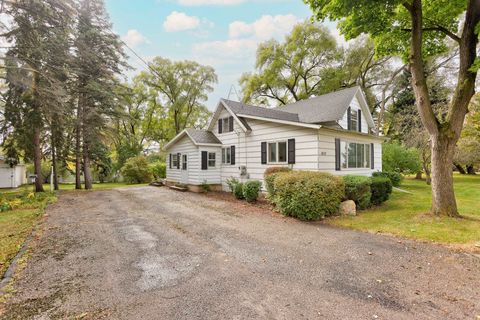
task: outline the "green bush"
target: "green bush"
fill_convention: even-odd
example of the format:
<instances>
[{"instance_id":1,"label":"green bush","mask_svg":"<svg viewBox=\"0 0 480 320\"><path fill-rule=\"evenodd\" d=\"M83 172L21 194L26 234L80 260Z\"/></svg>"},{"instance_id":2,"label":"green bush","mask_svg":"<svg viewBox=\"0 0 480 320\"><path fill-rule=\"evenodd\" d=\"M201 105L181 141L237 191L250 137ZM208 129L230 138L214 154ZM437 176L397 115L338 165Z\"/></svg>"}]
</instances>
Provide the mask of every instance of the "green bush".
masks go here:
<instances>
[{"instance_id":1,"label":"green bush","mask_svg":"<svg viewBox=\"0 0 480 320\"><path fill-rule=\"evenodd\" d=\"M148 183L153 180L153 176L146 159L144 156L137 156L139 157L134 157L127 160L121 170L121 172L126 182L130 184L143 183Z\"/></svg>"},{"instance_id":2,"label":"green bush","mask_svg":"<svg viewBox=\"0 0 480 320\"><path fill-rule=\"evenodd\" d=\"M204 180L200 186L203 192L206 193L210 192L211 190L211 186L212 185L208 184L207 180Z\"/></svg>"},{"instance_id":3,"label":"green bush","mask_svg":"<svg viewBox=\"0 0 480 320\"><path fill-rule=\"evenodd\" d=\"M375 205L378 205L384 202L389 199L389 197L392 192L392 183L389 178L385 177L381 177L377 176L378 177L372 177L371 180L371 203Z\"/></svg>"},{"instance_id":4,"label":"green bush","mask_svg":"<svg viewBox=\"0 0 480 320\"><path fill-rule=\"evenodd\" d=\"M325 217L336 213L344 196L345 188L343 179L327 173L302 171L298 172L289 172L279 173L274 182L274 186L275 194L274 201L281 213L288 216L292 216L302 220L313 220Z\"/></svg>"},{"instance_id":5,"label":"green bush","mask_svg":"<svg viewBox=\"0 0 480 320\"><path fill-rule=\"evenodd\" d=\"M244 190L243 192L244 184L241 182L236 181L238 182L233 186L233 193L235 197L235 198L240 199L244 199Z\"/></svg>"},{"instance_id":6,"label":"green bush","mask_svg":"<svg viewBox=\"0 0 480 320\"><path fill-rule=\"evenodd\" d=\"M403 177L400 173L394 172L374 172L372 175L372 176L377 177L385 177L389 178L392 183L393 186L398 187L399 187L403 179Z\"/></svg>"},{"instance_id":7,"label":"green bush","mask_svg":"<svg viewBox=\"0 0 480 320\"><path fill-rule=\"evenodd\" d=\"M343 177L345 185L345 198L348 200L353 200L356 204L359 209L365 209L369 207L371 203L371 178L364 176L348 175Z\"/></svg>"},{"instance_id":8,"label":"green bush","mask_svg":"<svg viewBox=\"0 0 480 320\"><path fill-rule=\"evenodd\" d=\"M150 164L150 169L155 179L158 180L166 178L166 163L158 161L155 162Z\"/></svg>"},{"instance_id":9,"label":"green bush","mask_svg":"<svg viewBox=\"0 0 480 320\"><path fill-rule=\"evenodd\" d=\"M239 182L239 180L233 177L230 178L226 180L226 184L227 184L229 188L232 193L235 191L235 187Z\"/></svg>"},{"instance_id":10,"label":"green bush","mask_svg":"<svg viewBox=\"0 0 480 320\"><path fill-rule=\"evenodd\" d=\"M382 160L383 170L387 172L395 172L409 174L414 174L418 172L422 171L422 166L419 153L417 149L413 148L408 148L403 145L393 142L391 142L382 144Z\"/></svg>"},{"instance_id":11,"label":"green bush","mask_svg":"<svg viewBox=\"0 0 480 320\"><path fill-rule=\"evenodd\" d=\"M243 185L243 195L247 202L254 202L257 200L259 192L261 189L261 182L257 180L252 180L245 182Z\"/></svg>"},{"instance_id":12,"label":"green bush","mask_svg":"<svg viewBox=\"0 0 480 320\"><path fill-rule=\"evenodd\" d=\"M274 188L274 184L275 178L276 178L278 173L283 172L290 172L291 170L290 168L286 167L270 167L265 170L264 175L265 186L270 199L273 199L275 192Z\"/></svg>"}]
</instances>

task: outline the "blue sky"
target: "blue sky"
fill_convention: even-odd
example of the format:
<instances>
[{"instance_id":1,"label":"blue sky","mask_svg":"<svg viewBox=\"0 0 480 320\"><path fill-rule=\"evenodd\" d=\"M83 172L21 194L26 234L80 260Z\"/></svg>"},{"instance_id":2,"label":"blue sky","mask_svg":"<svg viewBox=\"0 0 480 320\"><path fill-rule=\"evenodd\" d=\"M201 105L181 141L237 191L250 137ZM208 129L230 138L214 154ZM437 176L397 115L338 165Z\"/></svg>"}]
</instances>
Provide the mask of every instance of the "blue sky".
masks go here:
<instances>
[{"instance_id":1,"label":"blue sky","mask_svg":"<svg viewBox=\"0 0 480 320\"><path fill-rule=\"evenodd\" d=\"M311 13L308 7L300 0L136 0L106 0L107 9L113 24L113 30L123 37L121 38L147 61L156 56L160 56L175 60L194 60L200 63L214 67L218 76L218 82L206 105L213 110L220 97L226 97L232 84L239 90L238 79L242 73L253 71L256 47L260 42L273 38L282 39L291 29L294 24L310 17ZM130 76L146 67L128 51L130 58L129 63L138 70L129 73ZM330 24L331 29L335 30L333 24ZM231 98L236 99L234 93Z\"/></svg>"}]
</instances>

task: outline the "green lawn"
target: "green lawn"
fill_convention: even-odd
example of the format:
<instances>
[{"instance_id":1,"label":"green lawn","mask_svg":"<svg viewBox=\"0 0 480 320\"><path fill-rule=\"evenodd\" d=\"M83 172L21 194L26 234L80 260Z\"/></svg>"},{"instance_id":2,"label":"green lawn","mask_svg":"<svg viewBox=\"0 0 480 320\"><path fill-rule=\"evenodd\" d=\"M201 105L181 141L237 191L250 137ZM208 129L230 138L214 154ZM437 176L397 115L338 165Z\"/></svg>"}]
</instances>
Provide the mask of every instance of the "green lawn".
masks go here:
<instances>
[{"instance_id":1,"label":"green lawn","mask_svg":"<svg viewBox=\"0 0 480 320\"><path fill-rule=\"evenodd\" d=\"M14 189L0 189L0 202L9 202L16 198L24 199L25 203L21 203L13 210L4 212L0 212L0 277L2 276L26 239L42 216L47 203L55 201L56 197L54 193L47 192L34 197L35 198L28 198L28 194L32 192L33 186L29 185ZM104 183L102 184L94 184L94 190L103 189L108 189L132 186L124 183ZM74 184L60 184L60 190L74 190ZM49 185L44 185L45 190L49 191Z\"/></svg>"},{"instance_id":2,"label":"green lawn","mask_svg":"<svg viewBox=\"0 0 480 320\"><path fill-rule=\"evenodd\" d=\"M106 189L110 189L126 187L137 186L145 186L148 184L127 184L122 182L114 183L95 183L93 186L93 190ZM0 193L16 193L27 190L28 191L34 191L33 185L25 185L15 189L0 189ZM59 186L61 191L64 190L75 190L75 184L60 184ZM50 191L50 184L44 184L45 191Z\"/></svg>"},{"instance_id":3,"label":"green lawn","mask_svg":"<svg viewBox=\"0 0 480 320\"><path fill-rule=\"evenodd\" d=\"M358 216L352 217L339 217L328 220L329 224L365 231L387 233L412 238L450 244L464 244L471 245L480 243L480 176L468 176L454 175L455 190L460 213L465 218L459 219L444 217L435 217L428 214L431 203L431 189L425 182L416 180L410 178L403 181L401 188L414 194L410 194L394 191L390 199L382 205L365 211L360 211Z\"/></svg>"}]
</instances>

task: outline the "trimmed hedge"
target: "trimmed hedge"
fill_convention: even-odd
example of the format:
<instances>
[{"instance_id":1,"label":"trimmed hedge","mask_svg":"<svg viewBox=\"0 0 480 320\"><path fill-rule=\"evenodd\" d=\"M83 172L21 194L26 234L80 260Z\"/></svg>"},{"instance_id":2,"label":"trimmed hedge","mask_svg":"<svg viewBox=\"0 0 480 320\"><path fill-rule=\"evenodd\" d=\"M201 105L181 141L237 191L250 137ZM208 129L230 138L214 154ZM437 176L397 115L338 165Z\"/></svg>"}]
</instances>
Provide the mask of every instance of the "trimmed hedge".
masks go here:
<instances>
[{"instance_id":1,"label":"trimmed hedge","mask_svg":"<svg viewBox=\"0 0 480 320\"><path fill-rule=\"evenodd\" d=\"M295 217L301 220L316 220L336 213L344 196L345 188L343 179L327 173L305 171L295 172L280 172L274 181L274 186L275 194L274 201L281 213L287 216Z\"/></svg>"},{"instance_id":2,"label":"trimmed hedge","mask_svg":"<svg viewBox=\"0 0 480 320\"><path fill-rule=\"evenodd\" d=\"M384 202L389 199L389 197L392 192L392 183L390 179L386 177L375 176L377 177L371 177L371 203L375 205L378 205Z\"/></svg>"},{"instance_id":3,"label":"trimmed hedge","mask_svg":"<svg viewBox=\"0 0 480 320\"><path fill-rule=\"evenodd\" d=\"M292 170L288 167L270 167L265 170L264 175L265 186L268 194L272 200L275 194L274 186L274 182L276 178L278 173L285 172L291 172Z\"/></svg>"},{"instance_id":4,"label":"trimmed hedge","mask_svg":"<svg viewBox=\"0 0 480 320\"><path fill-rule=\"evenodd\" d=\"M244 185L242 182L238 182L234 185L233 189L233 193L235 197L235 198L240 199L238 200L244 199L244 195L243 191Z\"/></svg>"},{"instance_id":5,"label":"trimmed hedge","mask_svg":"<svg viewBox=\"0 0 480 320\"><path fill-rule=\"evenodd\" d=\"M371 181L370 177L353 175L348 175L343 177L343 180L345 184L345 200L353 200L359 209L365 209L371 206Z\"/></svg>"},{"instance_id":6,"label":"trimmed hedge","mask_svg":"<svg viewBox=\"0 0 480 320\"><path fill-rule=\"evenodd\" d=\"M403 179L403 177L400 173L394 172L375 172L371 175L374 177L385 177L389 178L392 183L393 186L398 187L399 187Z\"/></svg>"},{"instance_id":7,"label":"trimmed hedge","mask_svg":"<svg viewBox=\"0 0 480 320\"><path fill-rule=\"evenodd\" d=\"M246 200L248 202L254 202L257 200L259 192L261 188L261 182L257 180L252 180L245 182L243 185L243 196Z\"/></svg>"}]
</instances>

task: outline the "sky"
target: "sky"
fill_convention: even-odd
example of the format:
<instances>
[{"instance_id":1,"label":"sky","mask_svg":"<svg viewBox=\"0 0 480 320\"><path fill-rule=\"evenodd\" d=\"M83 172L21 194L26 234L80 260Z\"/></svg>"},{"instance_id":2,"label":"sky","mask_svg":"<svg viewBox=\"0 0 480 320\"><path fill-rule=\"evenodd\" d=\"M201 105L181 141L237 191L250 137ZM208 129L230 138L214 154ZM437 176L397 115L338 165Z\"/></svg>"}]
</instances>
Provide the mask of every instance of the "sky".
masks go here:
<instances>
[{"instance_id":1,"label":"sky","mask_svg":"<svg viewBox=\"0 0 480 320\"><path fill-rule=\"evenodd\" d=\"M113 30L137 53L147 61L158 55L173 60L193 60L205 65L209 65L214 68L218 77L218 81L206 104L210 111L214 109L220 98L227 98L232 85L240 92L238 81L242 73L254 71L256 47L259 43L273 38L282 40L295 24L309 18L311 13L308 7L300 0L135 0L106 0L106 7L113 25ZM130 65L137 70L128 71L129 78L147 67L127 49ZM326 24L338 38L339 36L333 23ZM237 101L237 96L233 90L229 98Z\"/></svg>"}]
</instances>

